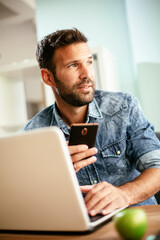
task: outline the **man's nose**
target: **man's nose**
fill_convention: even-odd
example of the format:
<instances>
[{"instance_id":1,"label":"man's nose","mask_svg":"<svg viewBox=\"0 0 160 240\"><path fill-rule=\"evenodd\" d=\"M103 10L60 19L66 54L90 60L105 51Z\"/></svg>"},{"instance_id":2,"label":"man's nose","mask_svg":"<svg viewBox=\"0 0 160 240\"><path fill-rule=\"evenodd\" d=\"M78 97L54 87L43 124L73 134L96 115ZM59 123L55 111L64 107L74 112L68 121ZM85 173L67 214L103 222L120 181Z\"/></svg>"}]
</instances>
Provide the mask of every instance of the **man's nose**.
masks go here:
<instances>
[{"instance_id":1,"label":"man's nose","mask_svg":"<svg viewBox=\"0 0 160 240\"><path fill-rule=\"evenodd\" d=\"M93 77L93 71L91 67L86 66L82 66L80 70L80 79L85 79L83 78L92 79Z\"/></svg>"}]
</instances>

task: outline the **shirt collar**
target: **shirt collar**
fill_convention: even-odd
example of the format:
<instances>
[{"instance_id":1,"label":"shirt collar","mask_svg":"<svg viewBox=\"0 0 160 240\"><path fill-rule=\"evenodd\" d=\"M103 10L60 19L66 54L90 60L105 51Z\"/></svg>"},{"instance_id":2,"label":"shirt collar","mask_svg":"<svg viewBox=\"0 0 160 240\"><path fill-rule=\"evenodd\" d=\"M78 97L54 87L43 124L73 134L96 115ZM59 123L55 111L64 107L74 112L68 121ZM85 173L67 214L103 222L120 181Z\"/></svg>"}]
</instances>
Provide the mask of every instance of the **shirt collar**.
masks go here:
<instances>
[{"instance_id":1,"label":"shirt collar","mask_svg":"<svg viewBox=\"0 0 160 240\"><path fill-rule=\"evenodd\" d=\"M53 125L57 125L65 134L69 135L70 131L70 127L65 123L64 122L60 116L57 109L56 103L54 103L53 108L53 115L51 123L52 127ZM99 108L95 98L94 99L90 104L89 104L87 117L86 122L87 124L90 120L90 116L91 117L99 119L103 118L102 114Z\"/></svg>"},{"instance_id":2,"label":"shirt collar","mask_svg":"<svg viewBox=\"0 0 160 240\"><path fill-rule=\"evenodd\" d=\"M87 118L89 121L89 117L98 118L103 118L103 116L99 107L98 106L96 99L94 97L93 101L89 104L88 110L88 114Z\"/></svg>"},{"instance_id":3,"label":"shirt collar","mask_svg":"<svg viewBox=\"0 0 160 240\"><path fill-rule=\"evenodd\" d=\"M55 125L59 127L65 134L69 135L70 131L70 127L63 121L58 112L56 103L54 103L53 108L53 115L51 125Z\"/></svg>"}]
</instances>

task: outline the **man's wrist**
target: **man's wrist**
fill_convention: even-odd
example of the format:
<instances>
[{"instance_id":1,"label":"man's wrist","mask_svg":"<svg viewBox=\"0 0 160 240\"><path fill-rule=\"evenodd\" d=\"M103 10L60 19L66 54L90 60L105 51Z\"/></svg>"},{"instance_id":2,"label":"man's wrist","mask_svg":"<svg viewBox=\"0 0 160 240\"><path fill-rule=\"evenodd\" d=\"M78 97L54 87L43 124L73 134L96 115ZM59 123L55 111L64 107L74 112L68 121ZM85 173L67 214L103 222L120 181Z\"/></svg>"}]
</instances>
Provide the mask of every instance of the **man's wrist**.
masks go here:
<instances>
[{"instance_id":1,"label":"man's wrist","mask_svg":"<svg viewBox=\"0 0 160 240\"><path fill-rule=\"evenodd\" d=\"M127 203L127 205L131 205L137 203L136 198L136 193L134 190L133 192L132 185L131 183L127 183L125 184L120 186L119 188L121 189L122 193L123 194L125 199Z\"/></svg>"}]
</instances>

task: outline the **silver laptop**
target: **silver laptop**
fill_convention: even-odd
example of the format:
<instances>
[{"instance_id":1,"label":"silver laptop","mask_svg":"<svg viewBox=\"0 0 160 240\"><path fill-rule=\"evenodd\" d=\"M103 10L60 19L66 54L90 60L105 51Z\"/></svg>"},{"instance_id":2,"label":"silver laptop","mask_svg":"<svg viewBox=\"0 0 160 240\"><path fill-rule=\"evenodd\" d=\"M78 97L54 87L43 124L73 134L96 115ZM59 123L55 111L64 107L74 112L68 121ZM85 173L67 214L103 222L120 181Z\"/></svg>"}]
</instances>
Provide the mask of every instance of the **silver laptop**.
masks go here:
<instances>
[{"instance_id":1,"label":"silver laptop","mask_svg":"<svg viewBox=\"0 0 160 240\"><path fill-rule=\"evenodd\" d=\"M0 230L12 230L35 231L92 231L96 227L109 219L119 211L123 209L119 209L95 221L91 221L88 215L75 172L72 163L64 135L60 129L56 127L52 127L31 131L2 138L0 138Z\"/></svg>"}]
</instances>

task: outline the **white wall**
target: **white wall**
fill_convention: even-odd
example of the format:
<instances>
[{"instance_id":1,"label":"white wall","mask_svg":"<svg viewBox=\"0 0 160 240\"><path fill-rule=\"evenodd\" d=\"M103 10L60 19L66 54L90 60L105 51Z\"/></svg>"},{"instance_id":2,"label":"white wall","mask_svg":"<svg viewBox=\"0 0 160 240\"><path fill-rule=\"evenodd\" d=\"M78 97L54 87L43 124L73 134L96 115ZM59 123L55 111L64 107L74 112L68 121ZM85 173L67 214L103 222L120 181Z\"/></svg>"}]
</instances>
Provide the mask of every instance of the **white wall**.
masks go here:
<instances>
[{"instance_id":1,"label":"white wall","mask_svg":"<svg viewBox=\"0 0 160 240\"><path fill-rule=\"evenodd\" d=\"M160 97L160 63L143 62L138 64L138 71L139 83L138 81L139 86L139 90L141 98L140 99L144 111L147 118L153 123L154 123L155 129L156 131L160 131L160 113L159 109Z\"/></svg>"},{"instance_id":2,"label":"white wall","mask_svg":"<svg viewBox=\"0 0 160 240\"><path fill-rule=\"evenodd\" d=\"M160 62L160 1L158 0L126 0L126 5L128 21L130 36L133 55L135 63L144 62Z\"/></svg>"},{"instance_id":3,"label":"white wall","mask_svg":"<svg viewBox=\"0 0 160 240\"><path fill-rule=\"evenodd\" d=\"M130 36L133 55L133 59L135 74L137 81L137 95L141 103L145 113L149 121L153 123L156 131L160 131L160 113L159 108L160 96L159 92L160 88L160 0L126 0L126 5Z\"/></svg>"}]
</instances>

